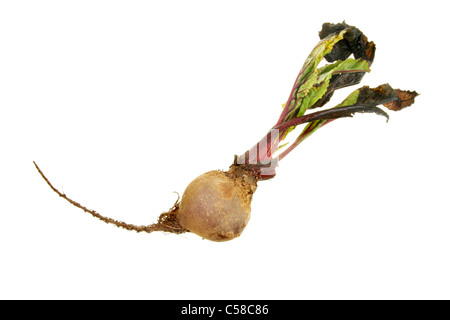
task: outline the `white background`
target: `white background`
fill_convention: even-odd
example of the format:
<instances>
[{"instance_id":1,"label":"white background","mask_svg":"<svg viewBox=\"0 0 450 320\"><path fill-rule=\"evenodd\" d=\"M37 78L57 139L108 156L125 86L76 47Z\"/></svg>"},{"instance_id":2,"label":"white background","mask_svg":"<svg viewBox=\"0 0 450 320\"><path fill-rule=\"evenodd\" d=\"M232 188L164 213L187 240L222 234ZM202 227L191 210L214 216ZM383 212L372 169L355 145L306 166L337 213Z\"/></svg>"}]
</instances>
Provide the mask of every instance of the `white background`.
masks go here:
<instances>
[{"instance_id":1,"label":"white background","mask_svg":"<svg viewBox=\"0 0 450 320\"><path fill-rule=\"evenodd\" d=\"M162 1L2 1L0 7L0 148L0 299L442 299L450 299L450 236L448 128L448 31L444 1L380 1L366 6L362 1ZM372 114L339 120L318 131L280 163L276 179L260 183L254 198L250 223L240 238L224 243L209 242L193 234L139 234L107 225L67 203L50 190L32 164L35 160L55 186L77 201L109 217L135 224L151 224L177 200L174 191L182 192L191 180L205 171L228 168L235 154L241 154L259 140L275 123L303 61L317 42L322 23L344 21L361 29L377 46L375 62L361 84L373 86L388 82L395 88L415 90L421 94L413 107L391 114L389 123ZM329 106L337 104L354 89L347 88L336 94Z\"/></svg>"}]
</instances>

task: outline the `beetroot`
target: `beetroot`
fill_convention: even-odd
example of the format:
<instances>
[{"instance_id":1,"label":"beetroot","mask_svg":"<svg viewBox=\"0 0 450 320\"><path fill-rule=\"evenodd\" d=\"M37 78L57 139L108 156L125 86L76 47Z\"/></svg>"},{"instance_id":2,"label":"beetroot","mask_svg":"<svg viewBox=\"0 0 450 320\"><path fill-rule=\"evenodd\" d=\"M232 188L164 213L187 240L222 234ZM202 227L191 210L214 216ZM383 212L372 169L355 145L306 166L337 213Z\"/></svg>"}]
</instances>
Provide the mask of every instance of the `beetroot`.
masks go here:
<instances>
[{"instance_id":1,"label":"beetroot","mask_svg":"<svg viewBox=\"0 0 450 320\"><path fill-rule=\"evenodd\" d=\"M182 197L181 201L177 201L169 211L161 214L157 222L147 226L138 226L105 217L96 212L85 207L69 198L54 187L35 163L36 168L47 183L57 194L75 206L89 213L103 221L129 230L150 232L159 231L175 233L191 232L211 241L226 241L240 236L250 219L252 197L257 188L258 182L274 178L276 174L275 170L279 162L315 131L337 119L344 117L351 117L356 113L375 113L389 119L388 114L377 106L382 105L390 110L397 111L413 105L417 92L394 89L387 83L374 88L363 86L349 94L340 104L329 109L313 112L307 111L322 107L329 102L335 90L358 84L370 69L375 56L375 45L358 29L345 23L332 24L325 22L319 34L321 40L314 48L306 60L296 79L278 120L268 133L256 144L240 156L236 156L228 171L210 171L199 176L188 185ZM283 151L278 153L285 145L280 143L300 124L306 124L293 143ZM319 64L324 59L330 63L319 68Z\"/></svg>"}]
</instances>

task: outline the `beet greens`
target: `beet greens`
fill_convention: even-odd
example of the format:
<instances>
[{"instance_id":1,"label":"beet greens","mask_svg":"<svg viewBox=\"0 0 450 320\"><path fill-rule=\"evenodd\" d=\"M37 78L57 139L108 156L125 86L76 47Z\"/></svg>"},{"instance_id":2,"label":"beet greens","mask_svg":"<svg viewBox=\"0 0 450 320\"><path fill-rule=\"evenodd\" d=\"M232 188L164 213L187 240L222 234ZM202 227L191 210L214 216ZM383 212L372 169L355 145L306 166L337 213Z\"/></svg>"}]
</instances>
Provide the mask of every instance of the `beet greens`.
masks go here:
<instances>
[{"instance_id":1,"label":"beet greens","mask_svg":"<svg viewBox=\"0 0 450 320\"><path fill-rule=\"evenodd\" d=\"M276 164L287 155L303 141L318 129L338 118L351 117L355 113L374 113L389 118L388 114L376 105L383 105L389 109L397 111L409 106L413 103L417 93L408 91L395 90L388 84L384 84L372 89L365 86L354 91L338 105L333 108L322 111L305 114L307 110L319 108L329 102L335 90L358 84L370 69L375 55L375 44L368 41L367 37L358 29L345 23L333 24L325 23L319 33L321 40L314 48L308 57L299 73L278 121L264 138L253 147L234 161L238 164L248 166L258 175L261 180L269 179L274 177ZM277 157L273 157L274 153L286 145L279 145L296 126L304 123L308 123L293 143ZM317 67L324 58L331 63L321 67ZM353 54L353 58L348 58Z\"/></svg>"}]
</instances>

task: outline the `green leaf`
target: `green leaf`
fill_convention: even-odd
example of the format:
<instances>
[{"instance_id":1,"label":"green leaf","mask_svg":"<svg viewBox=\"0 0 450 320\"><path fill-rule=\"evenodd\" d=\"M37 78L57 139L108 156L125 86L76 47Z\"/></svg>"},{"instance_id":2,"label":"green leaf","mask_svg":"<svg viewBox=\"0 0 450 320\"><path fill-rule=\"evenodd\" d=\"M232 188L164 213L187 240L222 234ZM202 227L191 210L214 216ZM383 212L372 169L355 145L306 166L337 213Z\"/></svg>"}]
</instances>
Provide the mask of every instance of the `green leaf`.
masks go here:
<instances>
[{"instance_id":1,"label":"green leaf","mask_svg":"<svg viewBox=\"0 0 450 320\"><path fill-rule=\"evenodd\" d=\"M370 72L370 69L368 65L367 61L358 59L357 60L349 58L344 61L338 61L332 64L329 64L321 68L317 69L317 74L315 84L309 91L307 96L305 96L301 103L300 107L296 116L298 117L304 115L305 111L309 108L313 106L318 100L320 100L327 91L330 81L331 77L335 74L345 73L364 72Z\"/></svg>"},{"instance_id":2,"label":"green leaf","mask_svg":"<svg viewBox=\"0 0 450 320\"><path fill-rule=\"evenodd\" d=\"M297 78L292 95L291 95L288 107L289 107L289 115L286 119L291 119L294 115L296 110L301 106L302 99L307 96L311 88L316 84L318 72L317 67L326 54L330 53L336 43L343 39L343 37L347 30L343 30L338 33L330 35L319 42L314 48L307 58Z\"/></svg>"},{"instance_id":3,"label":"green leaf","mask_svg":"<svg viewBox=\"0 0 450 320\"><path fill-rule=\"evenodd\" d=\"M308 108L312 107L316 102L322 98L327 91L331 77L335 74L361 72L371 72L368 64L366 60L348 58L344 61L338 61L315 70L308 81L308 83L312 85L307 92L299 101L299 106L291 112L295 112L295 118L297 118L303 116ZM295 126L287 129L281 139L283 141L291 131L295 129ZM288 119L294 118L292 114Z\"/></svg>"},{"instance_id":4,"label":"green leaf","mask_svg":"<svg viewBox=\"0 0 450 320\"><path fill-rule=\"evenodd\" d=\"M338 105L335 107L339 107L355 105L357 103L359 94L359 89L353 92Z\"/></svg>"},{"instance_id":5,"label":"green leaf","mask_svg":"<svg viewBox=\"0 0 450 320\"><path fill-rule=\"evenodd\" d=\"M360 72L370 72L370 69L367 60L349 58L341 62L340 60L334 63L325 66L318 69L318 75L317 80L319 83L330 79L333 74L347 73Z\"/></svg>"},{"instance_id":6,"label":"green leaf","mask_svg":"<svg viewBox=\"0 0 450 320\"><path fill-rule=\"evenodd\" d=\"M303 66L297 81L297 85L300 87L304 84L313 71L315 71L320 62L321 62L326 54L330 53L336 43L343 39L344 35L347 31L347 28L338 33L330 35L319 42L312 51L306 60Z\"/></svg>"}]
</instances>

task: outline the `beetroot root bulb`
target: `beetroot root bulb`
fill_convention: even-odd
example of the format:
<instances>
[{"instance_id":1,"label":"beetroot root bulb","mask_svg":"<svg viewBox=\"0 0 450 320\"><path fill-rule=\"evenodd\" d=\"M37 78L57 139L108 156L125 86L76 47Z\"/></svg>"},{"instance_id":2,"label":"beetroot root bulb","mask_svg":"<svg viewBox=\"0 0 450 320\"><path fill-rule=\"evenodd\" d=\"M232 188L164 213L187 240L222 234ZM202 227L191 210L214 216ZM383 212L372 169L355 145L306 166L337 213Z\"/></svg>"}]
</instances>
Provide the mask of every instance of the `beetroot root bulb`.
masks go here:
<instances>
[{"instance_id":1,"label":"beetroot root bulb","mask_svg":"<svg viewBox=\"0 0 450 320\"><path fill-rule=\"evenodd\" d=\"M237 167L232 166L228 172L217 171L212 171L202 174L191 182L186 189L183 195L177 215L180 225L205 239L216 241L226 241L231 240L239 236L246 226L250 218L252 196L256 190L257 186L255 177L245 170L236 170Z\"/></svg>"}]
</instances>

